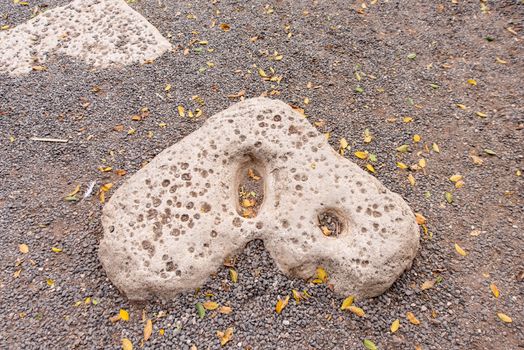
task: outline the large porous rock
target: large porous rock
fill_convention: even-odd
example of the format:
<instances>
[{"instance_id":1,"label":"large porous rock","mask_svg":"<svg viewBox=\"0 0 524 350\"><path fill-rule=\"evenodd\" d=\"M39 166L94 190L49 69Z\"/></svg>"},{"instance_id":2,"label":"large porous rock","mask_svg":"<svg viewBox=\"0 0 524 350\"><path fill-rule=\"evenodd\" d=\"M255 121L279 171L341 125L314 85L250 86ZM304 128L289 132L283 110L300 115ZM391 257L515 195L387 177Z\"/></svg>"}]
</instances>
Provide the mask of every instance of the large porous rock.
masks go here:
<instances>
[{"instance_id":1,"label":"large porous rock","mask_svg":"<svg viewBox=\"0 0 524 350\"><path fill-rule=\"evenodd\" d=\"M12 29L0 32L0 73L7 73L11 75L18 75L28 73L33 69L42 70L43 65L50 55L66 55L83 62L94 67L108 67L138 63L157 58L171 47L170 43L161 35L159 31L142 16L127 5L124 0L74 0L70 4L50 10Z\"/></svg>"},{"instance_id":2,"label":"large porous rock","mask_svg":"<svg viewBox=\"0 0 524 350\"><path fill-rule=\"evenodd\" d=\"M344 295L371 297L381 294L410 266L419 246L419 231L412 212L404 200L384 187L379 181L334 151L323 136L302 116L280 101L257 98L241 102L208 119L201 128L162 152L121 186L104 207L102 221L105 234L100 244L99 256L109 278L129 299L170 298L181 292L201 286L208 276L219 269L226 257L239 253L248 241L261 238L280 270L289 275L309 278L315 275L316 267L321 266L328 272L335 291Z\"/></svg>"}]
</instances>

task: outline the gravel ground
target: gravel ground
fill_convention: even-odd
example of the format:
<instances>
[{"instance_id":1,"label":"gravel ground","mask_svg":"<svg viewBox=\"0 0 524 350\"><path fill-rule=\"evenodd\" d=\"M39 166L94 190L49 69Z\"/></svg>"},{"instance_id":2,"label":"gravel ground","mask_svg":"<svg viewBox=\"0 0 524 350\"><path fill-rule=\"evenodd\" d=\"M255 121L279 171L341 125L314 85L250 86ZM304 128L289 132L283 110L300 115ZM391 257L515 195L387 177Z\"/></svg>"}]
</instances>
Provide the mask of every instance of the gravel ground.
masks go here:
<instances>
[{"instance_id":1,"label":"gravel ground","mask_svg":"<svg viewBox=\"0 0 524 350\"><path fill-rule=\"evenodd\" d=\"M478 1L367 1L365 10L360 2L290 1L260 2L216 1L176 2L162 0L131 3L177 47L151 64L96 71L62 57L50 59L47 70L16 78L0 77L0 229L0 349L117 349L126 337L139 349L143 341L144 317L153 320L153 336L143 344L143 349L220 349L217 332L233 326L233 338L224 346L234 349L361 349L363 339L370 339L381 349L524 349L523 176L524 112L522 83L524 69L523 30L524 6L520 0ZM231 283L227 266L216 273L200 291L184 294L172 301L131 304L109 283L97 258L97 245L101 235L99 189L105 182L118 185L165 148L192 132L208 117L239 99L226 97L244 90L246 98L267 94L302 108L322 132L330 132L330 143L337 149L342 137L352 146L346 156L365 168L366 162L353 156L354 151L365 150L376 155L375 176L406 199L414 210L427 218L427 234L421 229L422 248L412 267L382 297L355 301L367 313L363 319L339 308L343 298L336 297L325 284L315 285L281 275L259 241L250 242L236 264L238 283ZM0 25L15 25L29 19L35 5L59 6L67 1L34 1L28 7L5 0L0 5ZM274 310L277 299L290 294L292 289L307 290L312 297L296 305L293 298L279 316ZM194 303L212 300L232 308L230 315L209 311L201 320ZM96 181L94 193L85 200L70 203L63 198L80 184L79 199L92 181ZM425 157L427 165L419 171L400 170L395 162L414 164ZM204 111L200 118L178 117L177 106ZM257 72L260 67L270 76L272 66L281 83L264 81ZM46 143L29 140L33 136L69 139L68 143ZM130 321L109 321L121 308L129 311ZM457 189L448 177L461 173L465 185ZM141 122L131 120L145 106L151 111ZM98 170L106 166L127 171L125 176ZM405 316L407 311L415 313L421 324L411 324ZM398 317L401 327L392 335L390 325ZM501 297L493 297L489 284L496 283ZM503 323L496 313L508 314L514 322ZM434 287L421 291L423 282L438 280ZM410 145L410 152L395 151L402 143ZM366 128L373 135L370 143L363 142ZM455 242L467 252L466 257L456 253ZM192 98L196 94L204 100L204 107ZM28 253L20 252L20 244L28 245ZM225 32L219 24L226 23L232 28ZM415 133L421 136L421 142L413 143ZM408 173L414 177L414 186L408 180Z\"/></svg>"}]
</instances>

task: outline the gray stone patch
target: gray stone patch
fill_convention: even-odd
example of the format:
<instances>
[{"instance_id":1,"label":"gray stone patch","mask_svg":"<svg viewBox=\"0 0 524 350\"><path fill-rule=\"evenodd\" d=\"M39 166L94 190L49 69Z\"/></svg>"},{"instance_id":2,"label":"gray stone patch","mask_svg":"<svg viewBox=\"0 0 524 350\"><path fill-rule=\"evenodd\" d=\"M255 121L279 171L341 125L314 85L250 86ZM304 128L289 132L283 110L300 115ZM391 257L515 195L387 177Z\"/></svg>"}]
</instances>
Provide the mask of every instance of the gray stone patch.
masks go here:
<instances>
[{"instance_id":1,"label":"gray stone patch","mask_svg":"<svg viewBox=\"0 0 524 350\"><path fill-rule=\"evenodd\" d=\"M0 32L0 73L6 73L12 75L26 74L34 69L41 70L46 61L51 54L64 55L80 60L93 67L110 67L140 63L157 58L172 47L169 41L162 36L158 30L141 15L128 6L124 0L76 0L67 5L52 9L12 29Z\"/></svg>"},{"instance_id":2,"label":"gray stone patch","mask_svg":"<svg viewBox=\"0 0 524 350\"><path fill-rule=\"evenodd\" d=\"M380 295L410 266L419 246L419 231L412 211L401 197L385 188L379 181L333 150L322 135L302 116L282 102L263 98L256 98L241 102L208 119L201 128L162 152L121 186L104 207L102 219L104 236L100 243L99 256L109 278L131 300L142 300L154 297L173 298L177 293L198 287L223 264L225 258L239 253L250 240L261 239L277 265L285 274L306 278L314 276L317 267L322 266L329 274L329 280L336 293L364 298Z\"/></svg>"}]
</instances>

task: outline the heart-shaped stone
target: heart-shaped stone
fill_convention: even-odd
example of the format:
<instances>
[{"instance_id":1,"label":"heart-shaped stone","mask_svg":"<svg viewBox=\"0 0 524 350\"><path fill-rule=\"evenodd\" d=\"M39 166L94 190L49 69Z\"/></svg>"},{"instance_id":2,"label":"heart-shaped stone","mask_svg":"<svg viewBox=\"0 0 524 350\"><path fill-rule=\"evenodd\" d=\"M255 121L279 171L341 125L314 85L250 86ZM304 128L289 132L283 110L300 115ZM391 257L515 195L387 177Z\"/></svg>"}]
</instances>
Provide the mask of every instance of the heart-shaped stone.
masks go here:
<instances>
[{"instance_id":1,"label":"heart-shaped stone","mask_svg":"<svg viewBox=\"0 0 524 350\"><path fill-rule=\"evenodd\" d=\"M239 253L250 240L261 239L278 266L286 275L312 278L317 267L322 266L329 274L329 282L337 293L364 298L381 294L410 266L419 246L419 232L413 212L401 197L385 188L379 181L333 150L324 137L306 119L283 102L260 97L241 102L208 119L202 127L161 153L118 188L104 208L102 220L104 236L100 243L99 256L109 278L129 299L141 300L153 297L171 298L178 293L198 287L223 264L225 258Z\"/></svg>"}]
</instances>

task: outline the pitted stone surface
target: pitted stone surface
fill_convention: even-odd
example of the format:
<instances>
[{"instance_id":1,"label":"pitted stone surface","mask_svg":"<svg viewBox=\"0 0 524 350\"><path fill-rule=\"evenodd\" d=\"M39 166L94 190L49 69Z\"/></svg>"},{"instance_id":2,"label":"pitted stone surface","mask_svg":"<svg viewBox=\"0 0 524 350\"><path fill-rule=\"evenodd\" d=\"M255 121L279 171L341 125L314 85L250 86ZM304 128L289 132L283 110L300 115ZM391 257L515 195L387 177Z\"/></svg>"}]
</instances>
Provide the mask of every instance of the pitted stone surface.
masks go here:
<instances>
[{"instance_id":1,"label":"pitted stone surface","mask_svg":"<svg viewBox=\"0 0 524 350\"><path fill-rule=\"evenodd\" d=\"M142 16L126 4L124 0L76 0L67 5L50 10L10 30L0 32L0 73L7 73L13 75L27 74L35 67L44 64L50 54L65 55L81 60L94 67L107 67L139 63L159 57L171 47L170 42L161 35L159 31Z\"/></svg>"},{"instance_id":2,"label":"pitted stone surface","mask_svg":"<svg viewBox=\"0 0 524 350\"><path fill-rule=\"evenodd\" d=\"M281 270L286 274L306 278L312 277L320 265L330 274L329 282L339 294L369 297L381 294L410 266L419 246L419 233L412 211L400 196L387 190L379 181L334 151L323 136L304 118L282 102L263 98L256 98L239 103L208 119L201 128L162 152L118 189L104 208L102 219L104 236L100 244L99 256L110 280L130 298L138 300L156 297L171 298L179 292L196 288L221 266L225 258L241 251L246 243L254 239L261 239ZM238 202L239 174L252 167L256 169L263 192L263 200L254 217L244 217ZM324 236L319 222L325 215L339 219L337 235Z\"/></svg>"}]
</instances>

